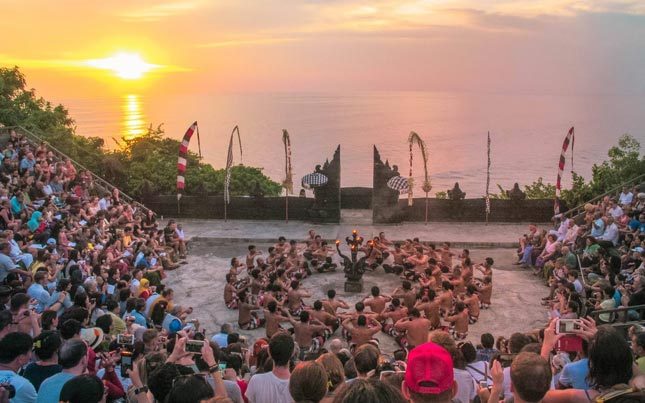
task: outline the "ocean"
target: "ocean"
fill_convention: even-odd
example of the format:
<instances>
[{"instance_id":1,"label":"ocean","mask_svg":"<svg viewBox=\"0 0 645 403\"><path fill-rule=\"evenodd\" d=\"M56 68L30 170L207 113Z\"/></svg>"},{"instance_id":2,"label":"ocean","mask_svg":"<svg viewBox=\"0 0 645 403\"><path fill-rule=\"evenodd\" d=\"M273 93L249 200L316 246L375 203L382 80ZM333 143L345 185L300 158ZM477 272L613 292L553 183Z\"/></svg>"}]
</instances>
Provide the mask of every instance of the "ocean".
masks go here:
<instances>
[{"instance_id":1,"label":"ocean","mask_svg":"<svg viewBox=\"0 0 645 403\"><path fill-rule=\"evenodd\" d=\"M607 159L607 152L625 132L645 143L645 96L589 95L548 95L452 92L359 92L348 93L178 94L155 95L129 94L113 98L53 99L67 106L77 125L77 134L103 137L109 147L116 147L116 139L141 135L149 124L162 124L167 136L180 140L192 121L198 121L203 159L218 169L225 165L228 141L234 125L239 125L243 152L242 159L235 143L235 162L263 168L266 175L280 183L284 177L284 149L281 139L283 129L288 129L291 139L294 183L332 155L337 145L341 145L342 187L360 186L371 187L373 146L377 146L383 159L399 166L399 171L407 176L409 168L408 134L416 131L426 142L429 157L428 168L433 187L431 194L451 188L456 181L469 198L485 195L486 171L486 135L491 132L491 193L498 193L497 184L508 190L516 181L522 186L542 177L547 182L554 183L563 140L569 128L575 125L574 171L590 178L592 165ZM421 195L423 168L420 151L413 148L413 175L416 179L416 194ZM570 182L571 160L568 155L563 182L565 188ZM197 153L197 140L194 136L189 148Z\"/></svg>"}]
</instances>

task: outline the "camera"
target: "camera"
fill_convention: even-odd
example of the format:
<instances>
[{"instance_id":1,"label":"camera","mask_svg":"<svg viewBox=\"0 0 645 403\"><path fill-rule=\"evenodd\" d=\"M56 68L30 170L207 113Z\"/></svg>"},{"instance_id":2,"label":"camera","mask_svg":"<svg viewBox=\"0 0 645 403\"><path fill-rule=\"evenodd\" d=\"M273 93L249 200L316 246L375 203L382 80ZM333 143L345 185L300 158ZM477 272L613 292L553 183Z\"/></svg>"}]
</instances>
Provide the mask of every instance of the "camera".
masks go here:
<instances>
[{"instance_id":1,"label":"camera","mask_svg":"<svg viewBox=\"0 0 645 403\"><path fill-rule=\"evenodd\" d=\"M16 392L14 385L10 384L8 381L4 381L6 382L0 383L0 386L9 392L9 399L11 399L15 398Z\"/></svg>"},{"instance_id":2,"label":"camera","mask_svg":"<svg viewBox=\"0 0 645 403\"><path fill-rule=\"evenodd\" d=\"M133 346L134 344L134 335L124 334L118 334L117 337L117 344L124 346Z\"/></svg>"},{"instance_id":3,"label":"camera","mask_svg":"<svg viewBox=\"0 0 645 403\"><path fill-rule=\"evenodd\" d=\"M555 328L556 334L569 334L574 333L574 330L581 330L581 321L578 319L558 319L556 323L556 327Z\"/></svg>"},{"instance_id":4,"label":"camera","mask_svg":"<svg viewBox=\"0 0 645 403\"><path fill-rule=\"evenodd\" d=\"M125 350L122 350L120 354L121 361L120 366L120 374L122 378L127 378L129 377L127 371L128 369L132 371L133 365L133 353L129 351Z\"/></svg>"},{"instance_id":5,"label":"camera","mask_svg":"<svg viewBox=\"0 0 645 403\"><path fill-rule=\"evenodd\" d=\"M205 342L202 340L189 340L186 342L186 346L185 348L186 352L195 353L200 353Z\"/></svg>"}]
</instances>

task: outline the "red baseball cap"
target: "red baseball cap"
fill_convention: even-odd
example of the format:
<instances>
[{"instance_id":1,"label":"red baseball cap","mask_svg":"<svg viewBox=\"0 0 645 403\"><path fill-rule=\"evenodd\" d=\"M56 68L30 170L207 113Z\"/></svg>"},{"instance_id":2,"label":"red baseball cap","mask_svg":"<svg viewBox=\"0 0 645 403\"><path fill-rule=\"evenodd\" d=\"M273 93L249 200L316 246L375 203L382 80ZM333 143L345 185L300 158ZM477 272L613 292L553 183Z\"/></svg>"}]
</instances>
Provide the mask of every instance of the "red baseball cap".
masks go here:
<instances>
[{"instance_id":1,"label":"red baseball cap","mask_svg":"<svg viewBox=\"0 0 645 403\"><path fill-rule=\"evenodd\" d=\"M452 387L454 381L453 362L450 354L447 350L435 343L428 342L413 349L409 354L407 368L405 374L405 384L412 392L423 394L439 394L444 392Z\"/></svg>"}]
</instances>

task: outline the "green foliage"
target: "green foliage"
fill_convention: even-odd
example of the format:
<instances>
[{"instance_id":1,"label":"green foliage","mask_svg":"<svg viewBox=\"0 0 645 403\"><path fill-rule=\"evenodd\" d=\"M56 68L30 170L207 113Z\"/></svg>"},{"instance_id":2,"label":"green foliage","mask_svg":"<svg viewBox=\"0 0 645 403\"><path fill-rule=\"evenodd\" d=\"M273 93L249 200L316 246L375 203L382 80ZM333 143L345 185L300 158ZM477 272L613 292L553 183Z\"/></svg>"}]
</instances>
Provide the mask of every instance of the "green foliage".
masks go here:
<instances>
[{"instance_id":1,"label":"green foliage","mask_svg":"<svg viewBox=\"0 0 645 403\"><path fill-rule=\"evenodd\" d=\"M542 177L539 177L538 180L529 185L525 186L524 193L525 191L527 199L551 199L555 197L555 186L549 183L544 183Z\"/></svg>"},{"instance_id":2,"label":"green foliage","mask_svg":"<svg viewBox=\"0 0 645 403\"><path fill-rule=\"evenodd\" d=\"M645 172L645 155L641 155L639 142L632 136L625 134L619 138L618 144L608 150L609 160L598 164L594 164L592 168L592 179L587 183L584 178L576 172L572 172L572 184L570 189L562 189L562 199L571 207L582 204L621 185ZM524 188L528 198L553 198L555 194L555 185L542 183L544 179L540 178Z\"/></svg>"},{"instance_id":3,"label":"green foliage","mask_svg":"<svg viewBox=\"0 0 645 403\"><path fill-rule=\"evenodd\" d=\"M434 194L437 199L447 199L448 197L447 192L445 191L440 191Z\"/></svg>"},{"instance_id":4,"label":"green foliage","mask_svg":"<svg viewBox=\"0 0 645 403\"><path fill-rule=\"evenodd\" d=\"M139 196L148 193L167 194L176 192L177 156L180 141L165 138L162 125L155 127L151 125L143 136L130 140L123 139L118 150L107 150L102 138L76 135L73 119L62 105L53 106L41 97L37 97L33 89L27 90L25 76L16 68L0 68L0 124L7 126L21 126L31 131L62 152L129 194ZM187 156L186 187L185 193L204 193L223 192L225 169L215 170L211 165L202 163L199 156L191 151ZM280 195L281 188L279 184L262 174L262 168L237 166L232 168L230 190L232 195L249 195L258 183L264 194L268 196Z\"/></svg>"}]
</instances>

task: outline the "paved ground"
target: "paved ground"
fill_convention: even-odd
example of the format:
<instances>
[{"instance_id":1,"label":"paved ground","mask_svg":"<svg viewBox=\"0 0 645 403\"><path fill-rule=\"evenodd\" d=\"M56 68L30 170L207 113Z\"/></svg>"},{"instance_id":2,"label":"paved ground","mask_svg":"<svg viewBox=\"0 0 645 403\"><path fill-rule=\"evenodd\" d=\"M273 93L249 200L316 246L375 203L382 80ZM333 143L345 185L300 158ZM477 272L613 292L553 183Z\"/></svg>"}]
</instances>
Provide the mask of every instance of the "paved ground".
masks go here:
<instances>
[{"instance_id":1,"label":"paved ground","mask_svg":"<svg viewBox=\"0 0 645 403\"><path fill-rule=\"evenodd\" d=\"M344 239L355 228L365 238L376 236L383 230L389 240L403 240L407 238L418 237L423 241L441 242L448 241L456 248L495 247L508 248L515 247L520 236L527 232L527 223L514 224L498 223L493 224L473 223L432 222L427 225L420 223L386 224L372 225L362 219L352 220L350 216L349 222L337 224L311 224L300 221L261 221L231 220L227 222L219 220L179 219L183 226L187 237L199 240L206 238L210 240L219 240L227 242L274 242L278 236L282 235L289 239L301 240L305 238L308 229L313 229L325 239Z\"/></svg>"},{"instance_id":2,"label":"paved ground","mask_svg":"<svg viewBox=\"0 0 645 403\"><path fill-rule=\"evenodd\" d=\"M194 237L190 248L189 263L170 273L166 283L176 291L176 300L180 305L195 307L195 318L199 319L209 336L216 332L223 323L230 322L237 328L237 311L228 310L223 303L224 278L231 257L245 255L247 243L230 239L234 237L245 239L254 238L258 248L265 251L270 244L257 241L262 238L273 239L278 233L290 238L302 239L307 229L312 227L329 239L345 235L354 227L346 225L311 226L303 223L230 222L181 220L189 237ZM540 304L540 298L546 295L546 288L535 277L511 264L513 260L513 249L492 248L471 250L471 255L476 263L488 256L495 258L493 305L490 310L482 311L479 323L471 327L469 339L477 343L482 332L490 332L494 335L508 335L517 331L526 331L543 325L546 320L546 312ZM357 227L366 236L384 230L391 239L419 236L423 239L462 241L480 241L510 242L521 234L526 225L503 225L455 224L407 224L394 226L375 226ZM341 271L336 273L316 274L304 280L304 287L311 291L314 296L307 301L310 305L317 299L324 297L328 289L335 288L339 296L352 305L367 294L351 295L343 292L344 277ZM400 284L400 279L379 269L364 276L365 291L378 284L384 292L389 293ZM389 336L381 334L382 348L386 351L393 351L396 347ZM239 332L250 336L251 340L264 336L264 329ZM333 336L339 337L340 330Z\"/></svg>"}]
</instances>

